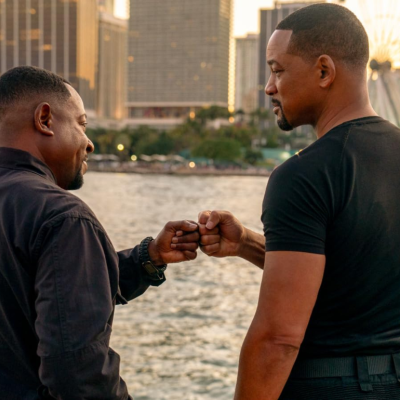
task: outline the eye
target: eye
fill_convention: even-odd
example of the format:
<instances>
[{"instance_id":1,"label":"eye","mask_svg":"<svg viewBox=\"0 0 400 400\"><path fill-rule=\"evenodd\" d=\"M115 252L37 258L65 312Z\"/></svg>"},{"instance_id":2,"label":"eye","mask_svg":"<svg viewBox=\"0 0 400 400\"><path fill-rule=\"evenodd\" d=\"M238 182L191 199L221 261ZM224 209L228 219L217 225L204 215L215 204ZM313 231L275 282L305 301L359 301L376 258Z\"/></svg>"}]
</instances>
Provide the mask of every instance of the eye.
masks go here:
<instances>
[{"instance_id":1,"label":"eye","mask_svg":"<svg viewBox=\"0 0 400 400\"><path fill-rule=\"evenodd\" d=\"M83 126L86 131L86 127L88 123L86 122L80 122L79 124Z\"/></svg>"},{"instance_id":2,"label":"eye","mask_svg":"<svg viewBox=\"0 0 400 400\"><path fill-rule=\"evenodd\" d=\"M282 70L272 70L271 72L276 75L277 75L282 72L284 71Z\"/></svg>"}]
</instances>

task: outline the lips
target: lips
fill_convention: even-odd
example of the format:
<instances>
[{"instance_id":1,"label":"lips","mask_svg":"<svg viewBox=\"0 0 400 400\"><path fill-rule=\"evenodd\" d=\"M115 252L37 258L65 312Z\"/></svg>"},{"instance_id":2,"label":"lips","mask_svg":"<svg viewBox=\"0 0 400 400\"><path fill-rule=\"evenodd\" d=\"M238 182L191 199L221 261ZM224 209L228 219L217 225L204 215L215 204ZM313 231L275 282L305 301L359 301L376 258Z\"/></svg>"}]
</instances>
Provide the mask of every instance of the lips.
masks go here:
<instances>
[{"instance_id":1,"label":"lips","mask_svg":"<svg viewBox=\"0 0 400 400\"><path fill-rule=\"evenodd\" d=\"M277 114L281 108L281 103L276 100L272 100L272 102L271 102L274 108L273 109L274 114Z\"/></svg>"}]
</instances>

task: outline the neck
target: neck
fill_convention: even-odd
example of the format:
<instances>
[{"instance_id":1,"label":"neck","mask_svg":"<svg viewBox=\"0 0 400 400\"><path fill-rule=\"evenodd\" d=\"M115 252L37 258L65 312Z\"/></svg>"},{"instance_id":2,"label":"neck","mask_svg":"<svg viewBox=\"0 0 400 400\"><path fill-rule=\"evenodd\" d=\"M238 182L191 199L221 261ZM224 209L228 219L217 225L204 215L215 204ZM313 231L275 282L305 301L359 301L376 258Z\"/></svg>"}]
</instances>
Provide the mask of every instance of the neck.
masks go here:
<instances>
[{"instance_id":1,"label":"neck","mask_svg":"<svg viewBox=\"0 0 400 400\"><path fill-rule=\"evenodd\" d=\"M333 99L325 105L314 127L319 139L336 126L348 121L360 118L372 116L378 116L370 104L367 88L366 87L361 90L348 85L346 91L342 91L339 96L331 98ZM350 93L351 95L344 100L343 93Z\"/></svg>"},{"instance_id":2,"label":"neck","mask_svg":"<svg viewBox=\"0 0 400 400\"><path fill-rule=\"evenodd\" d=\"M41 153L34 143L30 142L28 137L24 135L19 135L16 137L14 137L3 129L2 129L0 125L0 147L6 147L25 151L29 153L43 162L45 161Z\"/></svg>"}]
</instances>

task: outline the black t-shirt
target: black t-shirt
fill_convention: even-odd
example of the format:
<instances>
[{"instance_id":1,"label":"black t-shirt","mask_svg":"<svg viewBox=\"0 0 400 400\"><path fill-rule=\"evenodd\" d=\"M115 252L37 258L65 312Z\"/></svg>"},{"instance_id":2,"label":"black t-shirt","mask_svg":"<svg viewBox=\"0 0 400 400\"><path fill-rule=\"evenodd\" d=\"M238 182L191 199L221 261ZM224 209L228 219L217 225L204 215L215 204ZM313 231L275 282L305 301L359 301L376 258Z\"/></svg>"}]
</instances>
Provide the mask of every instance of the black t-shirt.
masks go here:
<instances>
[{"instance_id":1,"label":"black t-shirt","mask_svg":"<svg viewBox=\"0 0 400 400\"><path fill-rule=\"evenodd\" d=\"M326 267L321 287L300 352L300 356L324 357L335 356L400 353L400 130L380 117L366 117L347 122L336 127L314 143L278 167L270 177L263 204L262 218L266 240L266 251L298 251L326 255Z\"/></svg>"}]
</instances>

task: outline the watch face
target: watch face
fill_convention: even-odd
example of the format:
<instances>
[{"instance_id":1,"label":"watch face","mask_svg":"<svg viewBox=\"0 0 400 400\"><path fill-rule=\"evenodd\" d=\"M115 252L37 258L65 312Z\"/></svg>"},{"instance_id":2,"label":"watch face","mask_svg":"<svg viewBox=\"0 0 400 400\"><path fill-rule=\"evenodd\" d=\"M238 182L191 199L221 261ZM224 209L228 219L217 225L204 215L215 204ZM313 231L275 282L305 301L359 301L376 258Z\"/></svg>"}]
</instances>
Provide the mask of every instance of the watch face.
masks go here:
<instances>
[{"instance_id":1,"label":"watch face","mask_svg":"<svg viewBox=\"0 0 400 400\"><path fill-rule=\"evenodd\" d=\"M158 269L150 262L152 261L146 261L143 265L143 266L146 270L148 274L153 275L155 275L159 273Z\"/></svg>"}]
</instances>

